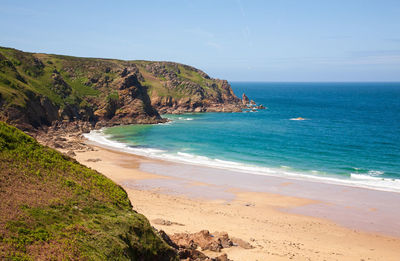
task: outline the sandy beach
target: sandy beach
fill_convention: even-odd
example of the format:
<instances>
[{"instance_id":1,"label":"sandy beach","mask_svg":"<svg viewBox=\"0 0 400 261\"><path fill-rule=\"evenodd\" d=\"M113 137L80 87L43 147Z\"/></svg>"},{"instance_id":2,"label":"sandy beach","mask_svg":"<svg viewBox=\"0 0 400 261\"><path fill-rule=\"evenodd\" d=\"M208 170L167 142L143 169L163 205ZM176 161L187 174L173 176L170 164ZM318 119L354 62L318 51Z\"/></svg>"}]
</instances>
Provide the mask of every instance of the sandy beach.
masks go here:
<instances>
[{"instance_id":1,"label":"sandy beach","mask_svg":"<svg viewBox=\"0 0 400 261\"><path fill-rule=\"evenodd\" d=\"M391 207L380 208L386 204L379 205L380 200L398 200L399 194L326 184L312 183L269 177L262 177L264 181L268 179L269 184L253 189L246 189L246 185L250 186L249 180L236 181L232 175L230 180L222 182L225 174L208 173L209 170L195 166L165 162L112 150L92 145L93 150L85 151L76 151L75 157L77 161L102 173L123 187L127 192L135 210L145 215L155 228L163 230L170 235L176 233L194 233L204 230L226 232L232 237L243 239L253 245L252 249L233 247L222 249L222 253L227 253L229 258L235 260L400 260L400 229L395 221L399 210ZM348 198L347 193L364 196L368 195L365 201L377 197L376 201L360 203L356 196ZM208 256L217 256L222 254L206 250ZM340 197L338 188L344 196ZM193 173L192 178L186 173ZM265 191L267 186L272 191ZM209 177L218 176L214 180Z\"/></svg>"}]
</instances>

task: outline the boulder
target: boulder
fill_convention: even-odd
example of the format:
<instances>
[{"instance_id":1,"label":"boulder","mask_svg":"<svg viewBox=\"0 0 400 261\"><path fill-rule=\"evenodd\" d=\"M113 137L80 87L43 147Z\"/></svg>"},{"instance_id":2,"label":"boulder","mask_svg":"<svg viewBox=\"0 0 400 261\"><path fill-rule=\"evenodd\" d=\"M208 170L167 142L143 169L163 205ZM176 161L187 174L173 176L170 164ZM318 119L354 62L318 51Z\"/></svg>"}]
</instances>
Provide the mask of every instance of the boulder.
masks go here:
<instances>
[{"instance_id":1,"label":"boulder","mask_svg":"<svg viewBox=\"0 0 400 261\"><path fill-rule=\"evenodd\" d=\"M236 245L245 249L250 249L254 248L251 244L239 238L232 237L231 239L234 245Z\"/></svg>"},{"instance_id":2,"label":"boulder","mask_svg":"<svg viewBox=\"0 0 400 261\"><path fill-rule=\"evenodd\" d=\"M221 255L216 257L216 258L213 259L216 261L230 261L232 260L228 259L228 257L226 253L225 253Z\"/></svg>"},{"instance_id":3,"label":"boulder","mask_svg":"<svg viewBox=\"0 0 400 261\"><path fill-rule=\"evenodd\" d=\"M197 233L190 234L186 233L177 233L169 237L164 231L161 230L157 232L159 235L165 242L176 250L180 259L189 261L193 260L204 261L230 261L226 253L225 253L214 258L211 258L206 255L198 250L198 247L200 247L202 251L207 250L219 252L224 246L229 247L233 245L226 232L215 232L214 234L210 234L208 230L203 230Z\"/></svg>"},{"instance_id":4,"label":"boulder","mask_svg":"<svg viewBox=\"0 0 400 261\"><path fill-rule=\"evenodd\" d=\"M233 243L229 237L228 233L226 232L215 232L214 231L213 236L219 240L223 248L228 248L234 245L233 244Z\"/></svg>"},{"instance_id":5,"label":"boulder","mask_svg":"<svg viewBox=\"0 0 400 261\"><path fill-rule=\"evenodd\" d=\"M160 219L162 218L156 218L158 219L154 219L153 218L152 223L159 225L163 225L167 226L176 225L183 226L185 225L176 222L172 222L168 220Z\"/></svg>"},{"instance_id":6,"label":"boulder","mask_svg":"<svg viewBox=\"0 0 400 261\"><path fill-rule=\"evenodd\" d=\"M85 161L90 162L98 162L102 160L98 158L94 158L96 159L88 159Z\"/></svg>"},{"instance_id":7,"label":"boulder","mask_svg":"<svg viewBox=\"0 0 400 261\"><path fill-rule=\"evenodd\" d=\"M73 157L77 155L74 153L75 152L71 150L67 152L66 155L70 157Z\"/></svg>"},{"instance_id":8,"label":"boulder","mask_svg":"<svg viewBox=\"0 0 400 261\"><path fill-rule=\"evenodd\" d=\"M203 230L199 232L192 234L182 233L178 233L171 236L171 240L173 241L179 246L187 248L195 249L199 247L203 250L208 250L218 252L223 248L219 240L214 240L216 239L212 236L211 236L208 230Z\"/></svg>"},{"instance_id":9,"label":"boulder","mask_svg":"<svg viewBox=\"0 0 400 261\"><path fill-rule=\"evenodd\" d=\"M170 237L173 242L180 247L186 248L195 249L199 247L203 250L208 250L216 252L220 252L222 248L227 248L231 247L235 245L241 247L245 249L250 249L254 247L251 244L239 238L234 237L230 238L227 232L217 232L210 234L208 230L203 230L199 232L191 234L185 233L176 233Z\"/></svg>"}]
</instances>

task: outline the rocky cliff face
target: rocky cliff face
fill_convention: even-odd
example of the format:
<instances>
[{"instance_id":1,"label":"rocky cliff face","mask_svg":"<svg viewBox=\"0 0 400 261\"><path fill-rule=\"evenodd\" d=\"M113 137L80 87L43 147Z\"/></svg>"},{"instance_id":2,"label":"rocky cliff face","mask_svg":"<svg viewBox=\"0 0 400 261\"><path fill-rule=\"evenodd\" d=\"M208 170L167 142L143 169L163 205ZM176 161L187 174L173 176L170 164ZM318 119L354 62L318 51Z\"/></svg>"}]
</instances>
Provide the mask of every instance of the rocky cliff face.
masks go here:
<instances>
[{"instance_id":1,"label":"rocky cliff face","mask_svg":"<svg viewBox=\"0 0 400 261\"><path fill-rule=\"evenodd\" d=\"M129 61L73 57L56 55L28 53L8 48L0 48L0 119L11 123L25 129L31 129L50 125L55 122L63 122L86 121L97 127L123 124L164 122L159 113L210 112L240 112L243 106L240 99L236 97L227 81L211 78L205 73L195 68L185 65L169 62Z\"/></svg>"},{"instance_id":2,"label":"rocky cliff face","mask_svg":"<svg viewBox=\"0 0 400 261\"><path fill-rule=\"evenodd\" d=\"M156 109L162 113L206 112L241 112L240 100L233 92L229 84L226 80L213 79L203 72L199 70L189 66L165 62L155 62L146 64L145 69L155 75L157 79L166 80L161 83L162 89L155 86L150 88L151 98L151 103Z\"/></svg>"}]
</instances>

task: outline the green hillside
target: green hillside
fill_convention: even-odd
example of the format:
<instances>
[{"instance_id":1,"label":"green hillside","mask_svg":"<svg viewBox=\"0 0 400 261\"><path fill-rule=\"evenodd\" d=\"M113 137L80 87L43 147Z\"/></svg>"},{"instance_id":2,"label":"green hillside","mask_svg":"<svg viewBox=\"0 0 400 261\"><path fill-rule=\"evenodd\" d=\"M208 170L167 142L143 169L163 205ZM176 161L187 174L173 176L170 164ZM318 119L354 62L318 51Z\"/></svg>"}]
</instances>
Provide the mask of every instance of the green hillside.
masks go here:
<instances>
[{"instance_id":1,"label":"green hillside","mask_svg":"<svg viewBox=\"0 0 400 261\"><path fill-rule=\"evenodd\" d=\"M146 123L153 123L162 121L158 112L222 111L240 111L240 101L235 95L226 81L211 78L202 71L186 65L169 62L129 61L92 58L83 58L58 55L29 53L9 48L0 47L0 118L24 129L36 128L45 125L50 125L55 121L87 121L104 126L119 124Z\"/></svg>"},{"instance_id":2,"label":"green hillside","mask_svg":"<svg viewBox=\"0 0 400 261\"><path fill-rule=\"evenodd\" d=\"M29 136L15 128L0 121L0 260L63 260L67 259L92 260L176 260L176 254L152 229L147 219L142 215L134 211L125 191L120 187L99 173L84 166L52 149L42 146ZM24 105L23 96L20 100L10 92L5 93L3 89L2 95L6 95L15 104ZM38 93L40 88L27 85L21 82L15 92L21 91L20 86ZM53 95L55 102L60 96ZM28 70L32 75L38 72ZM81 94L74 94L77 98ZM12 83L17 84L14 78Z\"/></svg>"}]
</instances>

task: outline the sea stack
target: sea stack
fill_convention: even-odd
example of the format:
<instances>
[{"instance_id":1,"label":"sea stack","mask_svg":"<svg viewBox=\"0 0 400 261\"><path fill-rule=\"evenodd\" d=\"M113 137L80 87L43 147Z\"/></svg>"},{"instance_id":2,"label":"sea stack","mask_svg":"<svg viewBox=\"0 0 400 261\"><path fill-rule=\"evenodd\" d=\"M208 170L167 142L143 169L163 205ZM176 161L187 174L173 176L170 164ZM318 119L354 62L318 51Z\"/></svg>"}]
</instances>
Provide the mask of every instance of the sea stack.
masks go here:
<instances>
[{"instance_id":1,"label":"sea stack","mask_svg":"<svg viewBox=\"0 0 400 261\"><path fill-rule=\"evenodd\" d=\"M247 94L243 93L242 98L242 103L243 105L247 105L249 102L249 98L245 95Z\"/></svg>"}]
</instances>

